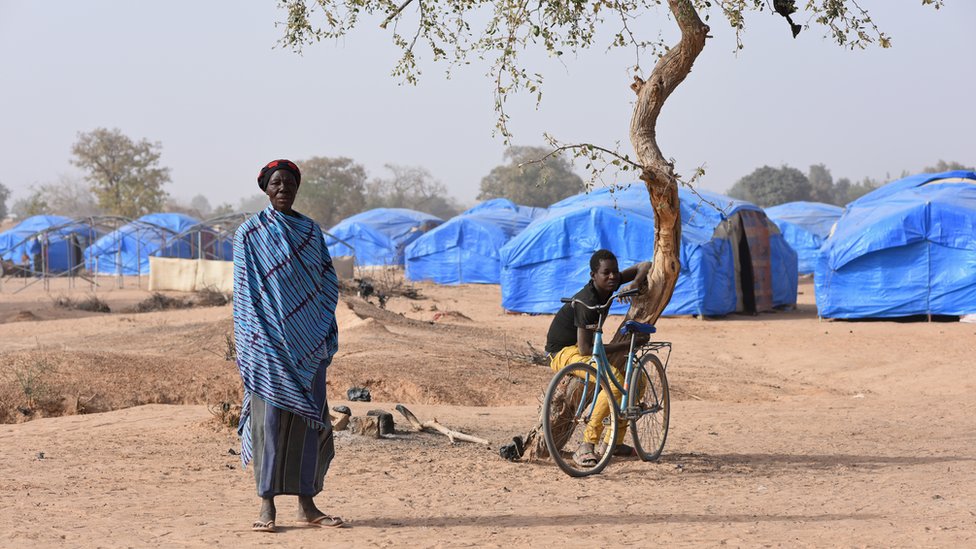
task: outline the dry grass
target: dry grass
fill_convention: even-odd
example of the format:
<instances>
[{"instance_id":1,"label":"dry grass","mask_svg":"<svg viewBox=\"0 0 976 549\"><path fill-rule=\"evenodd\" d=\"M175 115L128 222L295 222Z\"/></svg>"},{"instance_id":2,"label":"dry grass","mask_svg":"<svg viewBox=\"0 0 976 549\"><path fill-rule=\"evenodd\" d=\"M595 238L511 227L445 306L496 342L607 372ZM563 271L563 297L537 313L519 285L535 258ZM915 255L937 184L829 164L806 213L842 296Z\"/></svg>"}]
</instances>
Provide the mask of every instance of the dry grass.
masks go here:
<instances>
[{"instance_id":1,"label":"dry grass","mask_svg":"<svg viewBox=\"0 0 976 549\"><path fill-rule=\"evenodd\" d=\"M205 288L194 293L193 297L172 297L161 293L155 292L132 308L129 312L141 313L192 308L197 307L211 307L222 306L232 303L232 295L213 288Z\"/></svg>"},{"instance_id":2,"label":"dry grass","mask_svg":"<svg viewBox=\"0 0 976 549\"><path fill-rule=\"evenodd\" d=\"M224 292L212 287L208 287L201 290L196 291L193 300L193 305L203 307L223 306L233 303L232 293Z\"/></svg>"},{"instance_id":3,"label":"dry grass","mask_svg":"<svg viewBox=\"0 0 976 549\"><path fill-rule=\"evenodd\" d=\"M134 306L131 312L141 313L159 311L181 309L189 308L193 306L191 301L187 299L170 297L155 291L150 297L145 299Z\"/></svg>"},{"instance_id":4,"label":"dry grass","mask_svg":"<svg viewBox=\"0 0 976 549\"><path fill-rule=\"evenodd\" d=\"M236 430L240 421L241 411L241 406L224 401L216 404L208 404L208 410L219 425L223 427Z\"/></svg>"},{"instance_id":5,"label":"dry grass","mask_svg":"<svg viewBox=\"0 0 976 549\"><path fill-rule=\"evenodd\" d=\"M111 312L108 304L93 294L81 299L73 299L64 295L60 295L52 299L53 304L57 307L73 310L79 310L91 312L106 313Z\"/></svg>"}]
</instances>

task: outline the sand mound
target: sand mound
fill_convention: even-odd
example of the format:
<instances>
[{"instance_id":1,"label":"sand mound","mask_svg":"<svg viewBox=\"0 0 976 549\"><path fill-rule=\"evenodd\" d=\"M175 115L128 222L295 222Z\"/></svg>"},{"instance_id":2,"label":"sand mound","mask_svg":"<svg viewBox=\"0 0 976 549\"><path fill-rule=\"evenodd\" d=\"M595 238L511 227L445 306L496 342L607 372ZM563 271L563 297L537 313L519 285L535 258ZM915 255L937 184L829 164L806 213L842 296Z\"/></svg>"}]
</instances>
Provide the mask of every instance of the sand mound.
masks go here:
<instances>
[{"instance_id":1,"label":"sand mound","mask_svg":"<svg viewBox=\"0 0 976 549\"><path fill-rule=\"evenodd\" d=\"M187 358L177 355L151 355L128 353L33 350L0 354L0 423L18 422L37 418L107 411L150 403L181 404L202 404L239 401L240 378L233 364L216 358Z\"/></svg>"},{"instance_id":2,"label":"sand mound","mask_svg":"<svg viewBox=\"0 0 976 549\"><path fill-rule=\"evenodd\" d=\"M362 316L356 313L352 306L347 301L340 301L336 309L336 318L339 328L340 334L354 333L359 335L378 334L389 334L390 332L384 325L384 324L375 318Z\"/></svg>"},{"instance_id":3,"label":"sand mound","mask_svg":"<svg viewBox=\"0 0 976 549\"><path fill-rule=\"evenodd\" d=\"M24 311L20 311L8 319L8 322L15 322L36 321L41 319L32 312L26 310Z\"/></svg>"}]
</instances>

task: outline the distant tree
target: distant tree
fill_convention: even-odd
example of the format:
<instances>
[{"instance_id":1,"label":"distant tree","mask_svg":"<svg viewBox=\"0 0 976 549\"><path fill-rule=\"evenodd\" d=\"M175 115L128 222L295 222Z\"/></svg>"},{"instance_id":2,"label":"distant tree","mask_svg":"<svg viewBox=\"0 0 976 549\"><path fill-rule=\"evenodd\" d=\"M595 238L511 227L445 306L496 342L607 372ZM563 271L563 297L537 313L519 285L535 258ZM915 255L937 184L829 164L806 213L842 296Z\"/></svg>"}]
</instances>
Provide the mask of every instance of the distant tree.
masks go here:
<instances>
[{"instance_id":1,"label":"distant tree","mask_svg":"<svg viewBox=\"0 0 976 549\"><path fill-rule=\"evenodd\" d=\"M388 164L384 167L391 172L391 177L375 179L368 184L367 195L367 208L385 207L414 209L445 219L452 217L460 212L460 206L455 199L449 196L444 185L435 179L429 171L422 167L416 167Z\"/></svg>"},{"instance_id":2,"label":"distant tree","mask_svg":"<svg viewBox=\"0 0 976 549\"><path fill-rule=\"evenodd\" d=\"M545 157L549 151L542 147L514 146L507 149L503 157L509 162L493 168L489 174L482 179L478 199L506 198L518 204L537 207L545 207L584 190L584 181L573 172L571 164L564 157L550 157L544 162L525 163Z\"/></svg>"},{"instance_id":3,"label":"distant tree","mask_svg":"<svg viewBox=\"0 0 976 549\"><path fill-rule=\"evenodd\" d=\"M300 191L297 198L295 208L315 220L324 228L332 227L339 221L364 209L366 202L366 189L367 175L364 167L351 159L343 157L314 157L298 162L302 172ZM266 196L262 208L268 204Z\"/></svg>"},{"instance_id":4,"label":"distant tree","mask_svg":"<svg viewBox=\"0 0 976 549\"><path fill-rule=\"evenodd\" d=\"M230 203L224 202L215 207L211 213L211 217L218 217L231 214L235 212L234 207Z\"/></svg>"},{"instance_id":5,"label":"distant tree","mask_svg":"<svg viewBox=\"0 0 976 549\"><path fill-rule=\"evenodd\" d=\"M8 188L1 183L0 184L0 221L5 220L8 214L7 200L10 196L10 192Z\"/></svg>"},{"instance_id":6,"label":"distant tree","mask_svg":"<svg viewBox=\"0 0 976 549\"><path fill-rule=\"evenodd\" d=\"M833 201L830 203L840 206L845 206L849 201L847 197L850 193L851 181L847 178L840 178L835 182L833 192Z\"/></svg>"},{"instance_id":7,"label":"distant tree","mask_svg":"<svg viewBox=\"0 0 976 549\"><path fill-rule=\"evenodd\" d=\"M98 204L105 212L134 218L161 209L167 195L162 187L170 181L169 169L159 166L161 144L143 140L136 142L126 136L118 129L98 128L88 133L79 133L78 140L71 149L75 157L72 163L87 172L86 177L98 200Z\"/></svg>"},{"instance_id":8,"label":"distant tree","mask_svg":"<svg viewBox=\"0 0 976 549\"><path fill-rule=\"evenodd\" d=\"M189 206L200 214L201 217L205 217L210 215L213 209L209 201L205 196L198 194L191 199Z\"/></svg>"},{"instance_id":9,"label":"distant tree","mask_svg":"<svg viewBox=\"0 0 976 549\"><path fill-rule=\"evenodd\" d=\"M163 209L168 212L181 213L199 219L205 219L211 215L212 209L208 199L202 195L196 195L188 201L170 196L166 200Z\"/></svg>"},{"instance_id":10,"label":"distant tree","mask_svg":"<svg viewBox=\"0 0 976 549\"><path fill-rule=\"evenodd\" d=\"M16 200L11 207L11 214L14 219L20 221L35 215L39 215L50 214L50 206L46 200L42 191L38 188L32 186L30 194L26 197Z\"/></svg>"},{"instance_id":11,"label":"distant tree","mask_svg":"<svg viewBox=\"0 0 976 549\"><path fill-rule=\"evenodd\" d=\"M831 174L824 164L810 165L808 176L807 176L811 187L810 198L812 201L830 204L834 204L834 182Z\"/></svg>"},{"instance_id":12,"label":"distant tree","mask_svg":"<svg viewBox=\"0 0 976 549\"><path fill-rule=\"evenodd\" d=\"M246 197L241 198L238 207L238 211L254 213L262 210L269 205L269 199L267 195L262 193L263 194L256 194ZM301 193L299 193L299 198L301 197Z\"/></svg>"},{"instance_id":13,"label":"distant tree","mask_svg":"<svg viewBox=\"0 0 976 549\"><path fill-rule=\"evenodd\" d=\"M102 213L95 196L89 187L77 178L61 174L57 183L48 183L38 186L34 192L38 194L40 200L47 204L46 213L74 218L98 215Z\"/></svg>"},{"instance_id":14,"label":"distant tree","mask_svg":"<svg viewBox=\"0 0 976 549\"><path fill-rule=\"evenodd\" d=\"M976 171L976 168L970 166L966 166L961 163L953 161L947 162L941 159L935 164L935 166L923 168L922 173L937 173L960 170L967 171Z\"/></svg>"},{"instance_id":15,"label":"distant tree","mask_svg":"<svg viewBox=\"0 0 976 549\"><path fill-rule=\"evenodd\" d=\"M779 168L764 166L745 176L735 183L729 192L730 196L752 202L762 207L766 207L794 201L811 200L811 183L804 174L798 170L784 165Z\"/></svg>"},{"instance_id":16,"label":"distant tree","mask_svg":"<svg viewBox=\"0 0 976 549\"><path fill-rule=\"evenodd\" d=\"M845 204L855 200L881 186L880 182L867 177L860 182L855 184L852 184L848 187L844 203Z\"/></svg>"}]
</instances>

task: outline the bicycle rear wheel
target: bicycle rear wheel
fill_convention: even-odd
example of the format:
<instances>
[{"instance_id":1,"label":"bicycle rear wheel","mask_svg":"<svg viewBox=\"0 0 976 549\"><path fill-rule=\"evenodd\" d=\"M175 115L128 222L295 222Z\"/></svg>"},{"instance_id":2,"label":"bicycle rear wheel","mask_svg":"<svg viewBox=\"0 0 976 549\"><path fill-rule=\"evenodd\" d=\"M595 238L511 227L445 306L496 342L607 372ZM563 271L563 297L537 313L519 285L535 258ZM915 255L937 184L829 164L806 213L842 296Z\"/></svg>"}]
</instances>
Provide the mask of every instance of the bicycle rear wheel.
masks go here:
<instances>
[{"instance_id":1,"label":"bicycle rear wheel","mask_svg":"<svg viewBox=\"0 0 976 549\"><path fill-rule=\"evenodd\" d=\"M596 455L597 460L595 466L589 467L577 463L574 459L574 455L580 444L584 442L584 435L588 422L597 385L597 372L595 368L585 363L574 363L565 367L556 374L550 383L543 402L542 421L544 436L551 457L566 474L575 477L580 477L597 474L603 470L612 458L613 448L609 448L603 455ZM609 432L609 440L616 440L619 414L607 380L602 378L599 381L601 395L607 395L610 406L610 415L605 421L601 438L606 439Z\"/></svg>"},{"instance_id":2,"label":"bicycle rear wheel","mask_svg":"<svg viewBox=\"0 0 976 549\"><path fill-rule=\"evenodd\" d=\"M669 423L670 407L669 389L665 370L658 356L649 353L643 356L630 376L628 403L634 415L630 418L630 425L635 448L638 455L643 461L652 461L660 458L667 436Z\"/></svg>"}]
</instances>

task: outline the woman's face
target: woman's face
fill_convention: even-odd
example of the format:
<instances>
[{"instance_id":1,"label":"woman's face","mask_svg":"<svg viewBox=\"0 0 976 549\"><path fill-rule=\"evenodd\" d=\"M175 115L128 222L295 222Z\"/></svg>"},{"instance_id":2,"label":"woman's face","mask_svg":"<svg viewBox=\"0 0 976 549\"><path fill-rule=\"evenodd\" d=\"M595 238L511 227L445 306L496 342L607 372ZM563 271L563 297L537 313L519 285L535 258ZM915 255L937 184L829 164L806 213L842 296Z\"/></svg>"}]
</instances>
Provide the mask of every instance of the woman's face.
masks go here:
<instances>
[{"instance_id":1,"label":"woman's face","mask_svg":"<svg viewBox=\"0 0 976 549\"><path fill-rule=\"evenodd\" d=\"M272 205L275 210L283 213L291 213L293 204L297 195L299 185L294 175L291 171L283 169L279 169L272 174L265 191L269 198Z\"/></svg>"}]
</instances>

